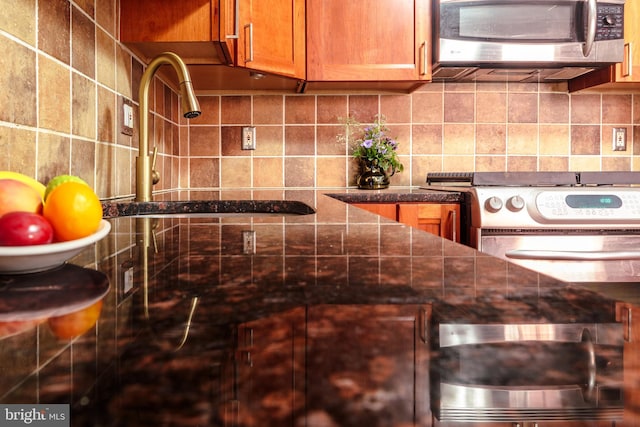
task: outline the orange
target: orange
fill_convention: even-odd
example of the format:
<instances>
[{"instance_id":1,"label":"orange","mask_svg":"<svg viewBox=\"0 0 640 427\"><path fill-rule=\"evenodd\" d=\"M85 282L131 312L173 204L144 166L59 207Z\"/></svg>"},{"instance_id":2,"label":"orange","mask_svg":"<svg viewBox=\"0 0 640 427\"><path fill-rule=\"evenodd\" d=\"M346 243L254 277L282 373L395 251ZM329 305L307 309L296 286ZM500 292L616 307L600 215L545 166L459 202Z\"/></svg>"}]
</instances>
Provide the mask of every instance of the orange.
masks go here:
<instances>
[{"instance_id":1,"label":"orange","mask_svg":"<svg viewBox=\"0 0 640 427\"><path fill-rule=\"evenodd\" d=\"M48 324L51 330L57 338L64 339L72 339L85 333L95 325L100 315L103 303L103 300L100 300L95 303L85 308L62 316L54 317L48 319Z\"/></svg>"},{"instance_id":2,"label":"orange","mask_svg":"<svg viewBox=\"0 0 640 427\"><path fill-rule=\"evenodd\" d=\"M66 241L73 240L88 236L95 232L98 228L102 217L102 204L92 188L83 183L70 181L59 185L49 194L43 208L43 215L51 224L54 230L54 241Z\"/></svg>"}]
</instances>

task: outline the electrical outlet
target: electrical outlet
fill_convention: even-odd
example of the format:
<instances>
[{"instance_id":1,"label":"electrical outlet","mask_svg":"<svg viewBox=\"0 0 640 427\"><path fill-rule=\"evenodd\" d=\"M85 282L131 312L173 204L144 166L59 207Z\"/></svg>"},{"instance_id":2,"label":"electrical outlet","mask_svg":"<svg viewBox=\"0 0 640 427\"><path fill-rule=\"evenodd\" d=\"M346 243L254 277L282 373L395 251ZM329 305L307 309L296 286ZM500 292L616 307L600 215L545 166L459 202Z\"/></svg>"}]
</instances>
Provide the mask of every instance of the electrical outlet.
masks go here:
<instances>
[{"instance_id":1,"label":"electrical outlet","mask_svg":"<svg viewBox=\"0 0 640 427\"><path fill-rule=\"evenodd\" d=\"M249 255L256 253L256 234L254 230L242 231L243 249L243 253Z\"/></svg>"},{"instance_id":2,"label":"electrical outlet","mask_svg":"<svg viewBox=\"0 0 640 427\"><path fill-rule=\"evenodd\" d=\"M627 129L623 127L613 127L612 147L613 151L626 151L627 149L626 133Z\"/></svg>"},{"instance_id":3,"label":"electrical outlet","mask_svg":"<svg viewBox=\"0 0 640 427\"><path fill-rule=\"evenodd\" d=\"M122 117L121 124L121 133L126 135L133 136L133 131L134 123L133 106L132 102L120 96L121 102L121 111Z\"/></svg>"},{"instance_id":4,"label":"electrical outlet","mask_svg":"<svg viewBox=\"0 0 640 427\"><path fill-rule=\"evenodd\" d=\"M242 127L242 150L256 150L256 128L252 126Z\"/></svg>"}]
</instances>

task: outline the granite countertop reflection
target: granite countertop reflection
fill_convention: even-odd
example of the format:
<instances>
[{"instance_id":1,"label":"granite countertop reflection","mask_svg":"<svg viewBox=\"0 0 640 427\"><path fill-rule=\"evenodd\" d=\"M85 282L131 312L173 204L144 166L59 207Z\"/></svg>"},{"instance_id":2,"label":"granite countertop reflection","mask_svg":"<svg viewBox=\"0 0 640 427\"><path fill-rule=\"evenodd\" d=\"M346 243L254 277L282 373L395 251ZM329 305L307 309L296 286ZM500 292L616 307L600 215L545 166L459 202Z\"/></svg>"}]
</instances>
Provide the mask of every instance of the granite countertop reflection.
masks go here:
<instances>
[{"instance_id":1,"label":"granite countertop reflection","mask_svg":"<svg viewBox=\"0 0 640 427\"><path fill-rule=\"evenodd\" d=\"M156 197L159 201L135 206L126 202L105 203L105 212L112 225L111 235L78 257L77 262L105 273L111 284L95 329L62 344L43 329L2 340L4 366L21 365L9 355L18 353L37 360L4 378L2 403L31 402L71 403L73 426L233 425L242 426L403 426L436 424L429 402L429 375L428 314L436 305L471 323L504 322L615 322L615 301L477 252L473 249L374 215L344 202L459 202L458 193L415 189L382 191L265 190L206 192L177 192ZM215 205L222 215L186 215L193 206L198 213ZM168 206L182 215L162 216ZM195 204L175 204L187 199L203 201ZM291 201L301 202L313 209L309 211ZM245 212L262 208L258 216ZM282 214L287 206L296 212Z\"/></svg>"}]
</instances>

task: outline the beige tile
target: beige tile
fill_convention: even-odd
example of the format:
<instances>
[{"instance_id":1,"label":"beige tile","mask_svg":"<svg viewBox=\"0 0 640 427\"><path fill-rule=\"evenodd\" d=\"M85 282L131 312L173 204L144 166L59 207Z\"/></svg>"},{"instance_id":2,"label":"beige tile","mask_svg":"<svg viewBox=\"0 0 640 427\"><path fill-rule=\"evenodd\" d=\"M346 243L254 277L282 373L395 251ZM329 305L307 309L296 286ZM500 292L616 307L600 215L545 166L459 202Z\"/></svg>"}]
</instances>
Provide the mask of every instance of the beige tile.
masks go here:
<instances>
[{"instance_id":1,"label":"beige tile","mask_svg":"<svg viewBox=\"0 0 640 427\"><path fill-rule=\"evenodd\" d=\"M602 123L619 124L630 124L632 120L632 95L612 94L604 94L602 97Z\"/></svg>"},{"instance_id":2,"label":"beige tile","mask_svg":"<svg viewBox=\"0 0 640 427\"><path fill-rule=\"evenodd\" d=\"M534 156L512 156L508 155L507 158L507 171L537 171L537 158Z\"/></svg>"},{"instance_id":3,"label":"beige tile","mask_svg":"<svg viewBox=\"0 0 640 427\"><path fill-rule=\"evenodd\" d=\"M537 123L538 119L538 97L537 93L508 93L508 123Z\"/></svg>"},{"instance_id":4,"label":"beige tile","mask_svg":"<svg viewBox=\"0 0 640 427\"><path fill-rule=\"evenodd\" d=\"M278 157L258 158L253 158L253 187L281 187L284 185L283 172L283 159Z\"/></svg>"},{"instance_id":5,"label":"beige tile","mask_svg":"<svg viewBox=\"0 0 640 427\"><path fill-rule=\"evenodd\" d=\"M600 100L601 96L598 94L576 94L571 96L571 124L600 124Z\"/></svg>"},{"instance_id":6,"label":"beige tile","mask_svg":"<svg viewBox=\"0 0 640 427\"><path fill-rule=\"evenodd\" d=\"M0 49L3 53L0 57L0 85L3 89L0 93L0 121L4 121L31 126L36 126L36 58L33 52L19 44L4 37L0 37Z\"/></svg>"},{"instance_id":7,"label":"beige tile","mask_svg":"<svg viewBox=\"0 0 640 427\"><path fill-rule=\"evenodd\" d=\"M96 30L97 60L97 80L102 84L114 90L116 89L115 56L116 49L115 42L111 36L99 29Z\"/></svg>"},{"instance_id":8,"label":"beige tile","mask_svg":"<svg viewBox=\"0 0 640 427\"><path fill-rule=\"evenodd\" d=\"M347 117L348 109L348 97L345 95L325 95L321 96L317 96L317 124L339 124Z\"/></svg>"},{"instance_id":9,"label":"beige tile","mask_svg":"<svg viewBox=\"0 0 640 427\"><path fill-rule=\"evenodd\" d=\"M412 121L414 124L419 123L432 123L441 124L443 121L443 94L439 92L417 92L412 95Z\"/></svg>"},{"instance_id":10,"label":"beige tile","mask_svg":"<svg viewBox=\"0 0 640 427\"><path fill-rule=\"evenodd\" d=\"M473 123L475 119L475 93L467 93L445 92L444 97L444 123Z\"/></svg>"},{"instance_id":11,"label":"beige tile","mask_svg":"<svg viewBox=\"0 0 640 427\"><path fill-rule=\"evenodd\" d=\"M37 158L36 145L36 132L29 129L0 126L0 170L10 170L22 173L40 180L40 171L36 162Z\"/></svg>"},{"instance_id":12,"label":"beige tile","mask_svg":"<svg viewBox=\"0 0 640 427\"><path fill-rule=\"evenodd\" d=\"M251 187L252 183L251 178L251 158L247 157L224 157L220 159L221 185L223 187L236 188Z\"/></svg>"},{"instance_id":13,"label":"beige tile","mask_svg":"<svg viewBox=\"0 0 640 427\"><path fill-rule=\"evenodd\" d=\"M220 186L219 169L220 164L219 159L207 158L191 158L189 164L189 183L187 188L207 188Z\"/></svg>"},{"instance_id":14,"label":"beige tile","mask_svg":"<svg viewBox=\"0 0 640 427\"><path fill-rule=\"evenodd\" d=\"M475 151L475 129L473 124L444 124L443 141L443 152L445 155L450 154L473 154Z\"/></svg>"},{"instance_id":15,"label":"beige tile","mask_svg":"<svg viewBox=\"0 0 640 427\"><path fill-rule=\"evenodd\" d=\"M539 98L539 111L540 109L539 120L540 123L568 123L569 119L569 95L565 93L540 93Z\"/></svg>"},{"instance_id":16,"label":"beige tile","mask_svg":"<svg viewBox=\"0 0 640 427\"><path fill-rule=\"evenodd\" d=\"M282 95L257 95L253 97L253 125L268 124L282 124L283 120L284 100Z\"/></svg>"},{"instance_id":17,"label":"beige tile","mask_svg":"<svg viewBox=\"0 0 640 427\"><path fill-rule=\"evenodd\" d=\"M283 126L279 125L275 126L256 126L256 136L257 146L254 155L259 156L282 156L284 152L284 131Z\"/></svg>"},{"instance_id":18,"label":"beige tile","mask_svg":"<svg viewBox=\"0 0 640 427\"><path fill-rule=\"evenodd\" d=\"M535 155L538 151L538 124L509 124L507 128L507 153L510 155Z\"/></svg>"},{"instance_id":19,"label":"beige tile","mask_svg":"<svg viewBox=\"0 0 640 427\"><path fill-rule=\"evenodd\" d=\"M0 10L4 11L0 15L0 29L22 40L32 46L35 46L35 37L36 33L35 29L36 17L36 0L24 0L16 2L15 0L0 0Z\"/></svg>"},{"instance_id":20,"label":"beige tile","mask_svg":"<svg viewBox=\"0 0 640 427\"><path fill-rule=\"evenodd\" d=\"M221 150L221 156L249 156L253 153L250 151L242 150L241 140L242 136L242 127L238 126L222 126L220 130Z\"/></svg>"},{"instance_id":21,"label":"beige tile","mask_svg":"<svg viewBox=\"0 0 640 427\"><path fill-rule=\"evenodd\" d=\"M361 123L371 123L375 120L375 116L379 113L378 104L378 95L349 95L348 104L348 115Z\"/></svg>"},{"instance_id":22,"label":"beige tile","mask_svg":"<svg viewBox=\"0 0 640 427\"><path fill-rule=\"evenodd\" d=\"M319 125L316 129L317 155L343 155L347 154L346 142L337 136L343 131L342 126L336 125Z\"/></svg>"},{"instance_id":23,"label":"beige tile","mask_svg":"<svg viewBox=\"0 0 640 427\"><path fill-rule=\"evenodd\" d=\"M73 13L72 18L72 67L91 78L95 77L95 60L96 54L95 47L96 43L95 26L93 22L75 7L72 10Z\"/></svg>"},{"instance_id":24,"label":"beige tile","mask_svg":"<svg viewBox=\"0 0 640 427\"><path fill-rule=\"evenodd\" d=\"M573 125L571 128L571 155L596 155L600 154L600 127L596 125Z\"/></svg>"},{"instance_id":25,"label":"beige tile","mask_svg":"<svg viewBox=\"0 0 640 427\"><path fill-rule=\"evenodd\" d=\"M116 88L118 93L131 100L138 101L138 86L142 72L141 66L136 60L136 65L133 69L137 72L132 72L132 58L130 54L119 45L116 49ZM134 91L132 84L132 80L136 82L136 86Z\"/></svg>"},{"instance_id":26,"label":"beige tile","mask_svg":"<svg viewBox=\"0 0 640 427\"><path fill-rule=\"evenodd\" d=\"M70 173L71 143L69 138L61 135L44 132L38 133L38 150L37 154L38 168L38 178L41 182L45 183L57 175Z\"/></svg>"},{"instance_id":27,"label":"beige tile","mask_svg":"<svg viewBox=\"0 0 640 427\"><path fill-rule=\"evenodd\" d=\"M571 156L569 160L569 170L574 171L601 171L601 160L600 156Z\"/></svg>"},{"instance_id":28,"label":"beige tile","mask_svg":"<svg viewBox=\"0 0 640 427\"><path fill-rule=\"evenodd\" d=\"M397 123L411 123L411 97L407 95L380 95L380 113L386 118L386 122L390 124Z\"/></svg>"},{"instance_id":29,"label":"beige tile","mask_svg":"<svg viewBox=\"0 0 640 427\"><path fill-rule=\"evenodd\" d=\"M507 94L504 92L478 92L476 96L476 123L505 123L507 119Z\"/></svg>"},{"instance_id":30,"label":"beige tile","mask_svg":"<svg viewBox=\"0 0 640 427\"><path fill-rule=\"evenodd\" d=\"M204 156L216 156L220 154L219 142L220 136L219 138L220 129L216 126L189 126L189 154L191 157Z\"/></svg>"},{"instance_id":31,"label":"beige tile","mask_svg":"<svg viewBox=\"0 0 640 427\"><path fill-rule=\"evenodd\" d=\"M221 99L221 124L230 124L249 125L251 122L251 97L247 96L223 96Z\"/></svg>"},{"instance_id":32,"label":"beige tile","mask_svg":"<svg viewBox=\"0 0 640 427\"><path fill-rule=\"evenodd\" d=\"M95 6L96 10L95 11L96 19L97 23L109 33L112 37L116 36L117 11L116 10L117 0L97 0Z\"/></svg>"},{"instance_id":33,"label":"beige tile","mask_svg":"<svg viewBox=\"0 0 640 427\"><path fill-rule=\"evenodd\" d=\"M39 66L38 69L38 91L39 125L41 128L50 129L62 132L69 133L71 120L70 107L70 73L68 67L63 66L58 62L51 60L47 57L41 55L38 59Z\"/></svg>"},{"instance_id":34,"label":"beige tile","mask_svg":"<svg viewBox=\"0 0 640 427\"><path fill-rule=\"evenodd\" d=\"M202 114L198 117L188 121L189 125L216 125L220 124L220 96L198 96L198 100Z\"/></svg>"},{"instance_id":35,"label":"beige tile","mask_svg":"<svg viewBox=\"0 0 640 427\"><path fill-rule=\"evenodd\" d=\"M99 85L98 90L98 140L104 142L114 143L118 114L116 110L116 97L114 93L107 89Z\"/></svg>"},{"instance_id":36,"label":"beige tile","mask_svg":"<svg viewBox=\"0 0 640 427\"><path fill-rule=\"evenodd\" d=\"M315 124L316 111L315 102L315 97L311 96L286 96L284 105L285 113L285 124Z\"/></svg>"},{"instance_id":37,"label":"beige tile","mask_svg":"<svg viewBox=\"0 0 640 427\"><path fill-rule=\"evenodd\" d=\"M477 154L500 154L505 153L506 143L506 124L478 124L476 127L476 146L475 150Z\"/></svg>"},{"instance_id":38,"label":"beige tile","mask_svg":"<svg viewBox=\"0 0 640 427\"><path fill-rule=\"evenodd\" d=\"M285 156L294 155L315 155L315 128L312 126L297 126L287 125L285 128Z\"/></svg>"},{"instance_id":39,"label":"beige tile","mask_svg":"<svg viewBox=\"0 0 640 427\"><path fill-rule=\"evenodd\" d=\"M443 158L443 166L442 170L451 172L468 171L473 171L475 161L474 160L474 156L456 155L458 156L446 155Z\"/></svg>"},{"instance_id":40,"label":"beige tile","mask_svg":"<svg viewBox=\"0 0 640 427\"><path fill-rule=\"evenodd\" d=\"M95 184L94 176L95 164L95 145L93 142L81 139L73 139L71 142L71 162L70 173L80 177L88 183L92 188Z\"/></svg>"},{"instance_id":41,"label":"beige tile","mask_svg":"<svg viewBox=\"0 0 640 427\"><path fill-rule=\"evenodd\" d=\"M629 156L619 157L615 157L603 156L602 161L602 170L607 171L631 171L631 159Z\"/></svg>"},{"instance_id":42,"label":"beige tile","mask_svg":"<svg viewBox=\"0 0 640 427\"><path fill-rule=\"evenodd\" d=\"M539 165L538 170L543 171L568 171L569 159L567 156L541 156L539 160Z\"/></svg>"},{"instance_id":43,"label":"beige tile","mask_svg":"<svg viewBox=\"0 0 640 427\"><path fill-rule=\"evenodd\" d=\"M94 82L76 73L72 73L72 130L74 135L92 138L96 138L96 86Z\"/></svg>"},{"instance_id":44,"label":"beige tile","mask_svg":"<svg viewBox=\"0 0 640 427\"><path fill-rule=\"evenodd\" d=\"M312 157L296 157L290 156L284 158L285 168L285 186L290 187L313 187L315 183L314 181L315 169L314 164L316 160Z\"/></svg>"},{"instance_id":45,"label":"beige tile","mask_svg":"<svg viewBox=\"0 0 640 427\"><path fill-rule=\"evenodd\" d=\"M38 48L66 64L70 64L70 30L71 26L70 17L70 2L67 0L38 1Z\"/></svg>"},{"instance_id":46,"label":"beige tile","mask_svg":"<svg viewBox=\"0 0 640 427\"><path fill-rule=\"evenodd\" d=\"M541 124L539 127L539 140L540 142L539 151L541 155L568 155L570 151L570 126L566 124L560 124L556 125L548 124Z\"/></svg>"},{"instance_id":47,"label":"beige tile","mask_svg":"<svg viewBox=\"0 0 640 427\"><path fill-rule=\"evenodd\" d=\"M489 172L498 171L502 171L506 170L506 156L502 155L477 155L476 158L475 167L474 171Z\"/></svg>"},{"instance_id":48,"label":"beige tile","mask_svg":"<svg viewBox=\"0 0 640 427\"><path fill-rule=\"evenodd\" d=\"M96 168L96 179L94 189L97 195L101 198L113 197L117 195L132 194L135 183L131 183L131 175L133 172L131 167L123 167L117 168L115 164L128 165L132 164L130 149L123 148L121 153L116 157L116 153L117 146L105 144L97 144L95 148L96 150L96 164L100 166ZM123 186L124 190L121 192L117 190L118 186L118 173L125 174L124 169L129 176L129 186ZM122 154L127 153L126 159Z\"/></svg>"},{"instance_id":49,"label":"beige tile","mask_svg":"<svg viewBox=\"0 0 640 427\"><path fill-rule=\"evenodd\" d=\"M443 150L443 128L442 124L438 124L434 125L414 125L412 128L412 155L435 154L441 154Z\"/></svg>"}]
</instances>

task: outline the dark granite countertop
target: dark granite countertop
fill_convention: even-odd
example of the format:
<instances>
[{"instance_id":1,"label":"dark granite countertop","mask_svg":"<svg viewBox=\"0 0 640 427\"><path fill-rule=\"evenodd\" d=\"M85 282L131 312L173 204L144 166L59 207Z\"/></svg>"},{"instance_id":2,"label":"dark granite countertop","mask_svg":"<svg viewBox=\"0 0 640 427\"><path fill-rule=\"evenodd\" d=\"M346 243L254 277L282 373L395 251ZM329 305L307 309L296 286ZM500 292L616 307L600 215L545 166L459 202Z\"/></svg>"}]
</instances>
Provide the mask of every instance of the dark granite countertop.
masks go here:
<instances>
[{"instance_id":1,"label":"dark granite countertop","mask_svg":"<svg viewBox=\"0 0 640 427\"><path fill-rule=\"evenodd\" d=\"M416 189L367 192L359 190L319 191L269 190L170 193L157 198L162 200L148 204L104 203L112 228L110 235L72 260L72 264L55 271L26 276L0 276L0 292L13 291L11 303L0 303L0 357L2 369L0 403L69 403L72 409L71 426L360 426L459 425L437 421L434 385L430 384L430 358L439 355L430 338L437 330L430 320L454 323L490 324L613 323L617 302L361 210L345 202L457 202L460 194ZM615 425L633 425L640 417L637 405L626 402L623 417ZM185 200L206 200L196 204L199 215L186 215L192 206L171 202ZM603 425L586 418L571 425ZM640 377L630 366L624 380ZM89 308L73 314L79 299ZM89 297L77 291L86 282ZM168 207L179 215L162 215ZM450 366L440 359L431 366ZM202 210L215 210L214 215L203 215ZM99 294L106 283L108 294ZM49 310L44 316L39 303Z\"/></svg>"}]
</instances>

